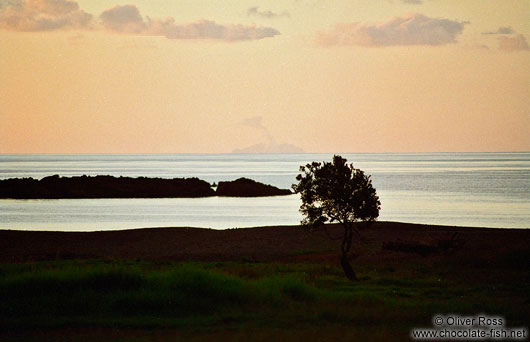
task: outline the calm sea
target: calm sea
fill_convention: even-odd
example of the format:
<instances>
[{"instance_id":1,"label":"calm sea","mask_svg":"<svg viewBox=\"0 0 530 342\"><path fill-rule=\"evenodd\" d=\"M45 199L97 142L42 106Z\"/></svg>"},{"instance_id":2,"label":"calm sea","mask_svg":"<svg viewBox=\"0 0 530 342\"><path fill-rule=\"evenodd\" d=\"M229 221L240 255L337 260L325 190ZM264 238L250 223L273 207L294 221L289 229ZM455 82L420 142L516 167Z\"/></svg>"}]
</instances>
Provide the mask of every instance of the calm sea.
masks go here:
<instances>
[{"instance_id":1,"label":"calm sea","mask_svg":"<svg viewBox=\"0 0 530 342\"><path fill-rule=\"evenodd\" d=\"M427 154L341 154L372 177L373 183L382 202L380 220L432 224L484 227L530 228L530 153L431 153ZM298 209L301 201L297 195L283 197L253 198L143 199L100 199L16 200L0 199L0 229L84 231L155 227L183 226L225 228L298 224L301 218ZM282 188L289 188L294 181L300 166L312 161L330 161L333 154L218 154L54 155L0 155L0 179L27 177L40 178L56 174L63 176L91 175L138 176L171 178L178 177L198 177L212 183L246 177Z\"/></svg>"}]
</instances>

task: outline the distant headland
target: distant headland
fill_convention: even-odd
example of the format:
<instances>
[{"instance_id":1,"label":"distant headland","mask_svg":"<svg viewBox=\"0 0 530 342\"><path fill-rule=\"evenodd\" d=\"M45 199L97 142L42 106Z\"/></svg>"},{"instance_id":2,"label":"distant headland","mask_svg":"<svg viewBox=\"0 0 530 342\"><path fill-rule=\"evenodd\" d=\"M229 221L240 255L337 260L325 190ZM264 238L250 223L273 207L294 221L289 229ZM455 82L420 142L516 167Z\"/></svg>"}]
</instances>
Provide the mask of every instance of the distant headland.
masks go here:
<instances>
[{"instance_id":1,"label":"distant headland","mask_svg":"<svg viewBox=\"0 0 530 342\"><path fill-rule=\"evenodd\" d=\"M0 198L23 199L61 199L104 198L186 198L219 196L232 197L255 197L289 195L293 193L287 189L282 189L245 178L240 178L236 180L219 182L216 191L213 185L198 178L175 178L171 179L139 177L138 178L106 176L86 176L62 177L55 175L39 179L29 178L13 178L0 181Z\"/></svg>"}]
</instances>

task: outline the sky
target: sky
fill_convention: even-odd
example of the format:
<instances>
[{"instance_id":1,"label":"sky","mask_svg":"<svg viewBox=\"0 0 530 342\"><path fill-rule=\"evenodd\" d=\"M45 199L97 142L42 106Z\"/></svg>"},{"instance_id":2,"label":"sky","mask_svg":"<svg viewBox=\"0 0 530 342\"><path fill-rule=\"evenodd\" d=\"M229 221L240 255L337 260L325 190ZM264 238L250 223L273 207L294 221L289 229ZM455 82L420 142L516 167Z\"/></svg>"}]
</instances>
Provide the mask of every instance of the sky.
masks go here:
<instances>
[{"instance_id":1,"label":"sky","mask_svg":"<svg viewBox=\"0 0 530 342\"><path fill-rule=\"evenodd\" d=\"M253 0L0 0L0 153L165 153L296 152L498 152L530 151L530 0L305 0L276 1Z\"/></svg>"}]
</instances>

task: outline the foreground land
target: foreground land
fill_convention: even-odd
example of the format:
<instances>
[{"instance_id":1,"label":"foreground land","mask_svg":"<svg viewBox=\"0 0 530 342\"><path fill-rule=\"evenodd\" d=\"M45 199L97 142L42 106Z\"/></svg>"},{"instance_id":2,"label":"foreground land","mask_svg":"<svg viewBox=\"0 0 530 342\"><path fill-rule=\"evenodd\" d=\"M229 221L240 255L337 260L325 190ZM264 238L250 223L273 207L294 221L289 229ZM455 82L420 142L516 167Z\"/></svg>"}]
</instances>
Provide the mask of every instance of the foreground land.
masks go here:
<instances>
[{"instance_id":1,"label":"foreground land","mask_svg":"<svg viewBox=\"0 0 530 342\"><path fill-rule=\"evenodd\" d=\"M355 247L352 263L360 278L359 283L346 280L339 265L339 241L328 238L340 235L341 226L329 226L327 234L323 231L308 233L295 226L218 230L187 228L172 228L83 233L0 231L0 339L10 341L26 340L45 341L93 340L106 341L197 340L247 340L264 341L272 339L299 341L338 340L407 341L412 327L433 327L432 316L438 314L480 315L501 316L506 319L506 327L529 327L530 307L530 230L464 228L380 222L367 229L361 226L362 241Z\"/></svg>"}]
</instances>

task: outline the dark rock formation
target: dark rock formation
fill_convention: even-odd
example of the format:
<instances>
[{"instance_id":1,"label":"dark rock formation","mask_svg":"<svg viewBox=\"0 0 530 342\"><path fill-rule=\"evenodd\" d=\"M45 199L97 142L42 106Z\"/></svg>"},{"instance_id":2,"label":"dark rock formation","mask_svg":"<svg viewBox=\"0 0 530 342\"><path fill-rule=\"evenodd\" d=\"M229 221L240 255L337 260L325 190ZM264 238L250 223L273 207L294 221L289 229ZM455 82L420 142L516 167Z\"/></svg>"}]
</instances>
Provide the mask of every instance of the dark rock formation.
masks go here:
<instances>
[{"instance_id":1,"label":"dark rock formation","mask_svg":"<svg viewBox=\"0 0 530 342\"><path fill-rule=\"evenodd\" d=\"M103 176L60 177L56 175L38 180L31 178L0 180L0 198L27 199L87 198L166 198L189 197L200 197L215 196L215 192L208 182L195 178L180 178L168 179L139 177L139 178Z\"/></svg>"},{"instance_id":2,"label":"dark rock formation","mask_svg":"<svg viewBox=\"0 0 530 342\"><path fill-rule=\"evenodd\" d=\"M246 197L276 196L283 195L289 195L293 193L290 190L286 189L280 189L276 187L269 185L257 182L253 180L245 178L240 178L233 181L223 181L219 182L216 192L217 196Z\"/></svg>"}]
</instances>

